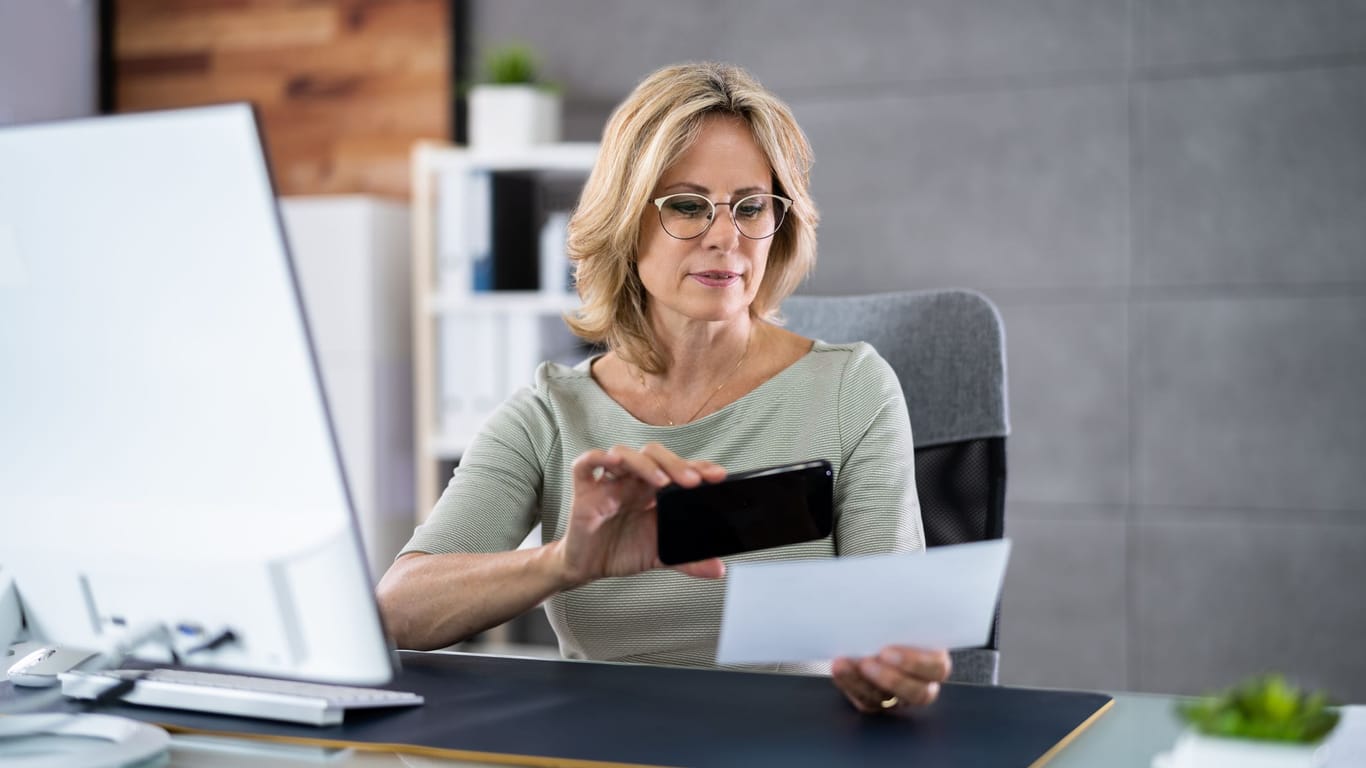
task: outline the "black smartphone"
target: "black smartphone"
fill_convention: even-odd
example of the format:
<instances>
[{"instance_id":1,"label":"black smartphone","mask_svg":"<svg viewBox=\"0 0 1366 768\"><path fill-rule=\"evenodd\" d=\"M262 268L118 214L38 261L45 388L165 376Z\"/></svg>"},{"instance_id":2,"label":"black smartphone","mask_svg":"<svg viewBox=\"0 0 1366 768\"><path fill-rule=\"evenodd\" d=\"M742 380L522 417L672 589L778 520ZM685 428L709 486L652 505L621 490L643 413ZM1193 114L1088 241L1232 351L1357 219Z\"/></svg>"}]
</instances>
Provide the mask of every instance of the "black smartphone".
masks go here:
<instances>
[{"instance_id":1,"label":"black smartphone","mask_svg":"<svg viewBox=\"0 0 1366 768\"><path fill-rule=\"evenodd\" d=\"M671 565L823 538L831 534L833 523L833 473L829 461L814 460L735 474L718 483L700 485L692 489L671 485L657 491L658 533L658 551L662 563Z\"/></svg>"}]
</instances>

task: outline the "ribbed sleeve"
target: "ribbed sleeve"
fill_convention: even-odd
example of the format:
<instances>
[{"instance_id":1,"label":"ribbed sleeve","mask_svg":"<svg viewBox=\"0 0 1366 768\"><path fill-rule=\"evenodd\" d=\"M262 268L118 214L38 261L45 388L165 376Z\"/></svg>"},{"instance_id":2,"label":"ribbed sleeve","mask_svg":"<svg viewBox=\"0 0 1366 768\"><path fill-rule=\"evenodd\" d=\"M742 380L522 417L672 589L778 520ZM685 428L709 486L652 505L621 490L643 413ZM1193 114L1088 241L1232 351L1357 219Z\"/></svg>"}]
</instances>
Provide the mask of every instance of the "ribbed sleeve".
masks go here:
<instances>
[{"instance_id":1,"label":"ribbed sleeve","mask_svg":"<svg viewBox=\"0 0 1366 768\"><path fill-rule=\"evenodd\" d=\"M870 371L847 371L841 380L838 420L842 450L842 475L835 489L835 505L839 518L836 530L836 550L839 555L875 554L923 550L924 538L914 478L914 452L906 403L893 369L865 345L869 357L851 357L849 367L862 366ZM905 509L915 509L915 514L901 514Z\"/></svg>"}]
</instances>

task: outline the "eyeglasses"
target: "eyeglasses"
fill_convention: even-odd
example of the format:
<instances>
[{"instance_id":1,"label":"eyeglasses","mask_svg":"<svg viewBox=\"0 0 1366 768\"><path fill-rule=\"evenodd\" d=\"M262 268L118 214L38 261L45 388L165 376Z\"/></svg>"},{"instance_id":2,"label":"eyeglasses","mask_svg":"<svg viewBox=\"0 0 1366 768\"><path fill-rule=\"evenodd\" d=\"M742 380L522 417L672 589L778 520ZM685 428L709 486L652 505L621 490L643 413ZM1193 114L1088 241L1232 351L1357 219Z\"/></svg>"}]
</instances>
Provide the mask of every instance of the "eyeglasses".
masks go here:
<instances>
[{"instance_id":1,"label":"eyeglasses","mask_svg":"<svg viewBox=\"0 0 1366 768\"><path fill-rule=\"evenodd\" d=\"M658 208L662 227L672 237L685 240L697 238L708 231L716 218L716 206L725 205L731 208L731 220L740 234L750 239L765 239L774 235L781 225L793 200L771 194L753 194L735 201L717 203L699 194L681 193L657 198L651 201Z\"/></svg>"}]
</instances>

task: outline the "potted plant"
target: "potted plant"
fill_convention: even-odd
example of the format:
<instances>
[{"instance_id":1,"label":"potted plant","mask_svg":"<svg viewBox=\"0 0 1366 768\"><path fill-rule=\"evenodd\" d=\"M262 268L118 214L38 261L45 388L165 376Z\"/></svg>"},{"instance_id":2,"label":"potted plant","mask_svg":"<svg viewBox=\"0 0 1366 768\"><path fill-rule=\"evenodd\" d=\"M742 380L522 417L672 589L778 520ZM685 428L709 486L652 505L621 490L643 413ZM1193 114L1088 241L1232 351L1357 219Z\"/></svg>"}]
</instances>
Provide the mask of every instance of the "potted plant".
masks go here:
<instances>
[{"instance_id":1,"label":"potted plant","mask_svg":"<svg viewBox=\"0 0 1366 768\"><path fill-rule=\"evenodd\" d=\"M1322 742L1338 723L1339 715L1322 692L1303 692L1276 674L1251 679L1221 694L1178 705L1178 714L1189 726L1165 761L1170 768L1317 768L1324 765L1327 755Z\"/></svg>"},{"instance_id":2,"label":"potted plant","mask_svg":"<svg viewBox=\"0 0 1366 768\"><path fill-rule=\"evenodd\" d=\"M534 51L528 45L512 43L493 47L484 58L481 81L469 91L469 144L475 147L511 147L559 141L560 132L560 96L557 89L539 80L538 61Z\"/></svg>"}]
</instances>

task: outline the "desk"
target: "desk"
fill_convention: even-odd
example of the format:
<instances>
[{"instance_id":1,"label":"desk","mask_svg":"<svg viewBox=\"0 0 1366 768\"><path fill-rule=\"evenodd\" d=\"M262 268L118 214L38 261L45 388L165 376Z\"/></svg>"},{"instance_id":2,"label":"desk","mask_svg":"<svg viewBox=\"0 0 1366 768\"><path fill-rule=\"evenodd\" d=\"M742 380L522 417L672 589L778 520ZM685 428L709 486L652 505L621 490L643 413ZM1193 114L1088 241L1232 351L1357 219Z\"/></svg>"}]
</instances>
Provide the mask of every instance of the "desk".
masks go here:
<instances>
[{"instance_id":1,"label":"desk","mask_svg":"<svg viewBox=\"0 0 1366 768\"><path fill-rule=\"evenodd\" d=\"M403 668L391 686L414 691L427 698L423 707L351 712L343 725L316 727L123 705L109 706L103 712L151 721L174 731L204 734L249 733L258 738L316 745L363 744L372 749L402 744L416 747L418 753L468 760L542 766L738 765L794 768L857 765L1032 765L1110 704L1109 696L1087 693L962 685L946 686L934 706L918 711L903 709L874 717L857 714L825 677L584 662L519 659L444 653L403 653Z\"/></svg>"},{"instance_id":2,"label":"desk","mask_svg":"<svg viewBox=\"0 0 1366 768\"><path fill-rule=\"evenodd\" d=\"M1171 748L1183 727L1173 714L1178 697L1135 693L1114 693L1114 704L1109 712L1084 732L1047 764L1047 768L1087 768L1103 766L1107 768L1150 768L1152 757Z\"/></svg>"},{"instance_id":3,"label":"desk","mask_svg":"<svg viewBox=\"0 0 1366 768\"><path fill-rule=\"evenodd\" d=\"M905 764L908 750L925 752L925 765L1030 765L1035 759L996 760L992 742L1028 739L1035 727L1057 730L1039 711L1052 707L1071 710L1078 722L1106 700L1089 695L1003 687L947 686L934 714L904 713L896 718L857 716L826 679L587 663L482 657L463 654L404 654L405 670L399 683L440 684L425 707L400 716L360 717L332 730L262 724L258 730L269 735L305 734L314 739L340 739L348 733L403 744L403 728L459 730L459 748L486 756L449 759L391 752L381 743L367 751L292 744L279 745L191 733L174 737L171 766L298 766L321 763L362 768L526 764L487 753L502 751L532 754L554 741L555 755L581 750L588 732L619 763L767 766L851 764ZM1181 728L1172 715L1173 697L1120 693L1108 710L1047 761L1048 768L1094 766L1148 768L1153 755L1171 746ZM205 732L252 728L251 721L127 706L113 708L108 712ZM654 743L667 744L677 760L643 760ZM514 749L493 749L500 728L517 734ZM529 764L584 766L590 761L541 759ZM1050 738L1024 745L1040 756L1052 742ZM551 732L551 738L538 740L527 731ZM25 693L0 690L0 701ZM450 729L453 717L464 727Z\"/></svg>"},{"instance_id":4,"label":"desk","mask_svg":"<svg viewBox=\"0 0 1366 768\"><path fill-rule=\"evenodd\" d=\"M1171 714L1176 697L1119 693L1109 711L1046 764L1046 768L1150 768L1152 757L1170 748L1182 728ZM388 753L254 744L239 740L173 735L169 766L173 768L234 768L248 765L263 768L301 768L324 765L340 768L457 768L494 766L500 764Z\"/></svg>"},{"instance_id":5,"label":"desk","mask_svg":"<svg viewBox=\"0 0 1366 768\"><path fill-rule=\"evenodd\" d=\"M1114 693L1114 705L1107 713L1046 764L1045 768L1151 768L1152 757L1171 748L1182 727L1171 714L1178 697L1146 694ZM172 738L169 766L173 768L236 768L249 765L258 768L303 768L320 765L342 768L465 768L494 766L498 764L375 752L365 752L252 744L241 740L214 739L177 735ZM1328 768L1363 764L1355 760L1366 756L1359 737L1351 755L1335 755Z\"/></svg>"}]
</instances>

